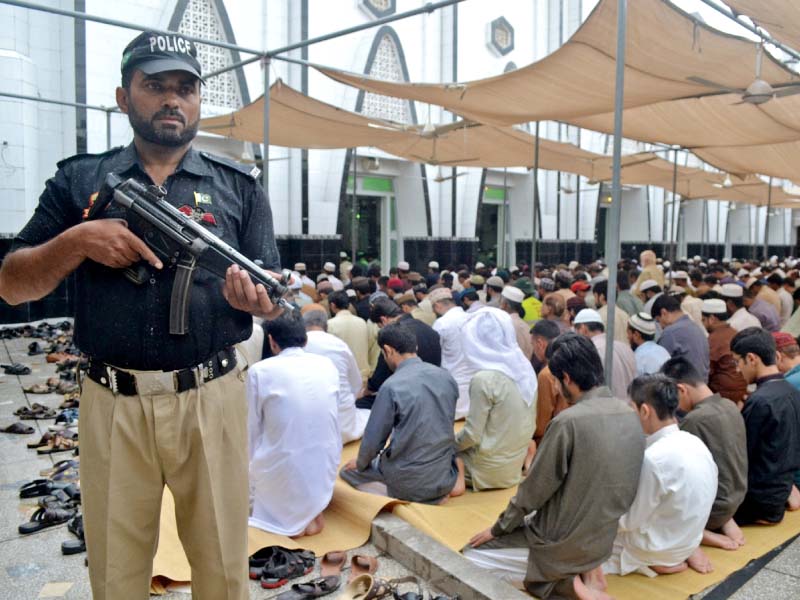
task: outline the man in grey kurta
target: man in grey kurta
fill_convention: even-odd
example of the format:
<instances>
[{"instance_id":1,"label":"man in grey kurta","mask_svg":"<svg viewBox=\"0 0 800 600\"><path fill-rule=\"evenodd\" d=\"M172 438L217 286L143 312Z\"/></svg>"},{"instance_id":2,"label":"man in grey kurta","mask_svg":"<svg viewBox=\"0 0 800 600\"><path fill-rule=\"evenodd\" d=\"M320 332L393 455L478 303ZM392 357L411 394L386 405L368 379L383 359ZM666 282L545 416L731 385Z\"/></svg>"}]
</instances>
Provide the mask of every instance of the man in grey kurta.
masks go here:
<instances>
[{"instance_id":1,"label":"man in grey kurta","mask_svg":"<svg viewBox=\"0 0 800 600\"><path fill-rule=\"evenodd\" d=\"M452 376L442 368L422 361L416 354L416 336L404 323L398 322L383 327L379 333L378 342L387 364L395 372L381 386L372 408L356 460L346 464L339 475L354 487L373 482L385 483L389 497L417 502L435 502L451 493L458 477L453 426L458 388Z\"/></svg>"},{"instance_id":2,"label":"man in grey kurta","mask_svg":"<svg viewBox=\"0 0 800 600\"><path fill-rule=\"evenodd\" d=\"M463 554L475 563L509 579L523 579L527 590L538 597L547 599L576 598L575 585L594 587L602 583L602 574L597 575L597 568L610 556L619 518L629 509L635 497L644 453L645 441L638 417L628 404L614 397L609 389L603 385L603 370L598 353L590 340L568 332L555 340L549 366L571 406L557 415L549 424L528 475L492 528L473 537ZM526 567L523 571L516 568L521 557L526 555Z\"/></svg>"},{"instance_id":3,"label":"man in grey kurta","mask_svg":"<svg viewBox=\"0 0 800 600\"><path fill-rule=\"evenodd\" d=\"M703 545L718 547L728 550L735 550L744 543L744 537L733 517L746 495L748 478L747 440L744 419L735 403L714 393L703 381L698 371L686 358L679 357L667 361L662 368L662 372L676 381L678 387L680 408L687 413L680 425L682 430L693 434L703 441L711 453L718 468L718 490L703 535Z\"/></svg>"}]
</instances>

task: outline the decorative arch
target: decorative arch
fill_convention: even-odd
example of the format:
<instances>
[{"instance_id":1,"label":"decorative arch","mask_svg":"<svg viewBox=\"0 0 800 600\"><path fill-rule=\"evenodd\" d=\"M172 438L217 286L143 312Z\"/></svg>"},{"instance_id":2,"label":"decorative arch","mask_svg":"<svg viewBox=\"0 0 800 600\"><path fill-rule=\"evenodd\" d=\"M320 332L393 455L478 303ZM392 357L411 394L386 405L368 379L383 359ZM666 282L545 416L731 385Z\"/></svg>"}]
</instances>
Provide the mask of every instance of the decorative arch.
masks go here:
<instances>
[{"instance_id":1,"label":"decorative arch","mask_svg":"<svg viewBox=\"0 0 800 600\"><path fill-rule=\"evenodd\" d=\"M388 54L393 53L394 65L400 72L396 74L405 82L410 81L406 60L401 41L393 27L384 24L376 33L363 71L365 75L380 74L375 72L376 62L386 60ZM357 96L355 112L417 124L418 120L414 102L401 99L390 98L361 90ZM347 149L343 169L337 225L337 232L341 234L341 227L349 221L346 214L349 207L349 196L347 192L347 182L352 169L352 150ZM432 236L430 200L425 164L420 164L421 177L425 206L427 235ZM391 116L392 111L399 114L400 111L406 112L407 119ZM384 68L383 64L377 63L378 68Z\"/></svg>"},{"instance_id":2,"label":"decorative arch","mask_svg":"<svg viewBox=\"0 0 800 600\"><path fill-rule=\"evenodd\" d=\"M215 39L235 44L235 37L223 0L177 0L176 6L169 24L169 30L209 39ZM242 69L236 69L210 79L203 88L204 101L212 105L237 109L251 102L246 80ZM205 74L241 61L239 51L202 44L198 44L198 58Z\"/></svg>"}]
</instances>

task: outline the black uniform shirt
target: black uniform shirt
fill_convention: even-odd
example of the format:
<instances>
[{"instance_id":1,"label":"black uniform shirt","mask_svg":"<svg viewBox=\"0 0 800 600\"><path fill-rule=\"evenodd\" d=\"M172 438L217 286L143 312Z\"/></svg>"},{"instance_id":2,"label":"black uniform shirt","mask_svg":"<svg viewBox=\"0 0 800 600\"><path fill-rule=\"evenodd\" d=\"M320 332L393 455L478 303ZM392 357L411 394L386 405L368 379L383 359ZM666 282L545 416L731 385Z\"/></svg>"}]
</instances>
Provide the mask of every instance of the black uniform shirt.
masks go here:
<instances>
[{"instance_id":1,"label":"black uniform shirt","mask_svg":"<svg viewBox=\"0 0 800 600\"><path fill-rule=\"evenodd\" d=\"M221 294L223 280L200 268L196 270L190 293L188 313L188 334L178 336L169 334L169 311L175 268L166 266L161 271L149 266L149 282L138 286L124 277L122 270L110 268L86 259L76 271L77 285L75 335L76 345L91 357L119 367L146 370L173 370L197 365L222 349L249 337L253 328L250 315L232 308ZM164 183L170 204L189 213L212 232L250 259L263 261L264 267L272 270L279 269L279 258L273 234L272 214L267 198L255 179L257 170L190 148L175 171ZM132 144L97 155L79 155L60 162L55 176L48 181L32 218L14 240L13 249L42 244L85 219L91 198L100 188L107 174L112 172L124 179L132 177L144 184L152 184ZM112 202L101 218L124 218L125 209Z\"/></svg>"}]
</instances>

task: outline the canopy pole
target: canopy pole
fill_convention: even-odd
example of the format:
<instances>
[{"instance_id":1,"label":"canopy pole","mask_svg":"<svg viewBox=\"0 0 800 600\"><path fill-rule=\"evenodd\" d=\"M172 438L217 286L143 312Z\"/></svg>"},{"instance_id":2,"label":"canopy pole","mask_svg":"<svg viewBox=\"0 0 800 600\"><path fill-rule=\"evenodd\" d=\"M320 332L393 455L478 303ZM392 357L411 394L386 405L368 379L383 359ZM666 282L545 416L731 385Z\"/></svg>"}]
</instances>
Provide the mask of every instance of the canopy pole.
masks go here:
<instances>
[{"instance_id":1,"label":"canopy pole","mask_svg":"<svg viewBox=\"0 0 800 600\"><path fill-rule=\"evenodd\" d=\"M707 204L707 200L702 200L702 205L701 234L701 254L704 259L709 258L708 239L708 229L709 227L707 211L708 206Z\"/></svg>"},{"instance_id":2,"label":"canopy pole","mask_svg":"<svg viewBox=\"0 0 800 600\"><path fill-rule=\"evenodd\" d=\"M358 246L357 242L358 228L358 210L357 183L357 157L358 159L357 148L353 148L353 152L352 156L353 162L353 183L351 227L351 261L355 264L355 258Z\"/></svg>"},{"instance_id":3,"label":"canopy pole","mask_svg":"<svg viewBox=\"0 0 800 600\"><path fill-rule=\"evenodd\" d=\"M532 227L531 258L530 268L532 282L535 277L536 249L537 223L539 205L539 188L538 184L540 140L539 136L540 130L540 123L538 120L535 124L534 164L533 175L533 196Z\"/></svg>"},{"instance_id":4,"label":"canopy pole","mask_svg":"<svg viewBox=\"0 0 800 600\"><path fill-rule=\"evenodd\" d=\"M614 132L612 190L612 203L610 209L610 221L609 234L606 241L606 255L609 269L607 323L605 358L605 383L610 386L612 379L614 354L615 316L616 309L618 265L620 254L621 190L621 157L624 87L624 76L626 41L627 9L627 0L618 0L616 66L615 91Z\"/></svg>"},{"instance_id":5,"label":"canopy pole","mask_svg":"<svg viewBox=\"0 0 800 600\"><path fill-rule=\"evenodd\" d=\"M507 176L507 168L504 167L503 178L504 198L503 202L504 212L504 221L503 226L504 232L503 255L503 265L510 268L511 248L510 221L510 200L508 195Z\"/></svg>"},{"instance_id":6,"label":"canopy pole","mask_svg":"<svg viewBox=\"0 0 800 600\"><path fill-rule=\"evenodd\" d=\"M107 109L106 114L106 142L107 150L111 150L111 111Z\"/></svg>"},{"instance_id":7,"label":"canopy pole","mask_svg":"<svg viewBox=\"0 0 800 600\"><path fill-rule=\"evenodd\" d=\"M263 150L262 155L263 159L262 172L262 185L265 195L269 198L269 150L270 126L270 56L264 56L261 62L263 73L263 89L264 95L263 118Z\"/></svg>"},{"instance_id":8,"label":"canopy pole","mask_svg":"<svg viewBox=\"0 0 800 600\"><path fill-rule=\"evenodd\" d=\"M677 240L675 218L677 191L678 156L678 150L676 147L673 151L673 170L672 193L672 211L669 217L669 236L665 241L669 244L675 237L675 244L677 244ZM677 255L677 248L674 249L674 257L673 254L673 249L669 248L665 243L665 255L673 256L673 262ZM666 221L667 215L665 210L664 218Z\"/></svg>"},{"instance_id":9,"label":"canopy pole","mask_svg":"<svg viewBox=\"0 0 800 600\"><path fill-rule=\"evenodd\" d=\"M773 178L771 175L769 179L768 195L768 199L767 210L765 218L764 252L764 259L765 261L769 260L769 232L770 220L771 204L772 188Z\"/></svg>"}]
</instances>

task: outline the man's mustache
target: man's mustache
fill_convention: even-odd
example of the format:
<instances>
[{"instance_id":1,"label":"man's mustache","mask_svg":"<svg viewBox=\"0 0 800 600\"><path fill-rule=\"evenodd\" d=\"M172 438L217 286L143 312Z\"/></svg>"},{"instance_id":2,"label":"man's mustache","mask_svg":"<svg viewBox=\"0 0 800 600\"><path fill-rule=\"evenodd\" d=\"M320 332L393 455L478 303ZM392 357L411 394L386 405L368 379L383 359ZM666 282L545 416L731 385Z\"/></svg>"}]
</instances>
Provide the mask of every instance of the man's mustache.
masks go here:
<instances>
[{"instance_id":1,"label":"man's mustache","mask_svg":"<svg viewBox=\"0 0 800 600\"><path fill-rule=\"evenodd\" d=\"M156 120L167 118L175 118L179 120L182 124L186 123L185 117L179 111L166 109L168 110L163 110L156 113L153 118L154 122Z\"/></svg>"}]
</instances>

